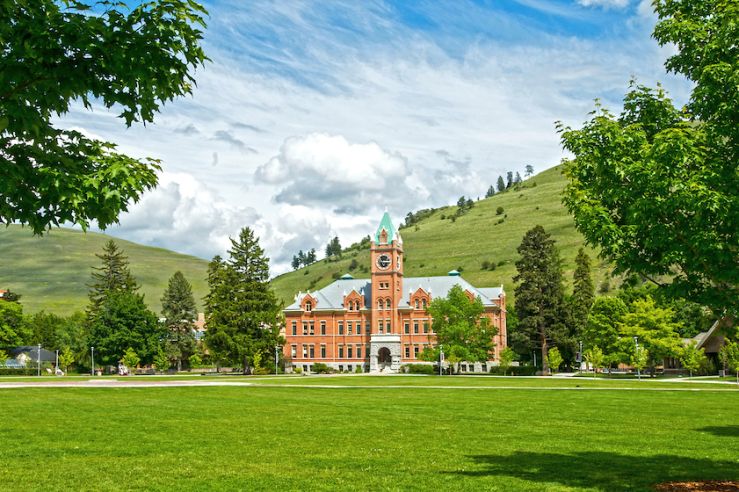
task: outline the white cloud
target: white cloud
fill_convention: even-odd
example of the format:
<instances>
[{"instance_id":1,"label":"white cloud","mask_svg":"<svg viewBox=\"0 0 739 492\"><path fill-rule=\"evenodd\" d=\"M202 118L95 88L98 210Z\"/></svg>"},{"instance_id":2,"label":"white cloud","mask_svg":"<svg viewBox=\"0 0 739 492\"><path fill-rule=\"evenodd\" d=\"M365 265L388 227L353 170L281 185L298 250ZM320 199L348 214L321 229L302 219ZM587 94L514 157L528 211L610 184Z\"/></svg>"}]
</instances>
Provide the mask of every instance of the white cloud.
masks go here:
<instances>
[{"instance_id":1,"label":"white cloud","mask_svg":"<svg viewBox=\"0 0 739 492\"><path fill-rule=\"evenodd\" d=\"M577 0L577 3L583 6L588 7L598 7L607 9L609 8L622 9L628 6L631 0Z\"/></svg>"}]
</instances>

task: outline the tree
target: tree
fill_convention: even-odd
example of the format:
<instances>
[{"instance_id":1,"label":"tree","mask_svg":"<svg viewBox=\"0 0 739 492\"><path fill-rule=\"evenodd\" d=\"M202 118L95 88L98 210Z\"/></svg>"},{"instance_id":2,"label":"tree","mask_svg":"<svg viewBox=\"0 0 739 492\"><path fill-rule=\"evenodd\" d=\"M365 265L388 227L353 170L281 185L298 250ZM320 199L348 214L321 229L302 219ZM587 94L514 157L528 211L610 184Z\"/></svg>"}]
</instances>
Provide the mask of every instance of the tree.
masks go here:
<instances>
[{"instance_id":1,"label":"tree","mask_svg":"<svg viewBox=\"0 0 739 492\"><path fill-rule=\"evenodd\" d=\"M228 261L224 261L217 255L209 265L208 274L209 293L206 297L206 321L208 328L205 341L215 359L234 364L243 364L244 372L249 373L250 362L256 353L263 357L269 357L275 345L283 343L279 335L280 321L280 306L269 282L268 260L259 244L259 240L249 228L245 227L241 231L237 240L231 239L231 247Z\"/></svg>"},{"instance_id":2,"label":"tree","mask_svg":"<svg viewBox=\"0 0 739 492\"><path fill-rule=\"evenodd\" d=\"M582 333L582 337L586 347L597 347L605 357L604 362L610 365L624 360L626 356L622 352L623 347L620 341L620 324L628 310L626 304L620 299L616 297L597 297L594 302Z\"/></svg>"},{"instance_id":3,"label":"tree","mask_svg":"<svg viewBox=\"0 0 739 492\"><path fill-rule=\"evenodd\" d=\"M156 369L161 372L165 372L169 370L171 363L169 354L160 346L157 351L153 358L153 364Z\"/></svg>"},{"instance_id":4,"label":"tree","mask_svg":"<svg viewBox=\"0 0 739 492\"><path fill-rule=\"evenodd\" d=\"M8 354L3 350L0 350L0 367L5 367L6 363L9 358Z\"/></svg>"},{"instance_id":5,"label":"tree","mask_svg":"<svg viewBox=\"0 0 739 492\"><path fill-rule=\"evenodd\" d=\"M516 172L515 175L513 182L514 184L518 184L522 182L522 180L521 176L519 172Z\"/></svg>"},{"instance_id":6,"label":"tree","mask_svg":"<svg viewBox=\"0 0 739 492\"><path fill-rule=\"evenodd\" d=\"M304 259L304 263L306 267L307 266L315 262L316 262L317 257L315 248L311 248L306 254ZM339 247L339 255L341 251ZM338 238L336 238L337 240L338 242Z\"/></svg>"},{"instance_id":7,"label":"tree","mask_svg":"<svg viewBox=\"0 0 739 492\"><path fill-rule=\"evenodd\" d=\"M517 274L513 278L515 283L516 311L519 324L518 329L532 340L536 340L536 346L541 348L543 371L547 375L549 371L547 355L549 342L562 334L561 320L563 299L562 275L559 254L552 239L542 226L536 226L525 234L517 250L520 256L516 263Z\"/></svg>"},{"instance_id":8,"label":"tree","mask_svg":"<svg viewBox=\"0 0 739 492\"><path fill-rule=\"evenodd\" d=\"M698 348L695 341L691 341L688 345L683 348L680 355L680 361L682 366L689 371L690 378L693 376L693 372L698 370L705 362L707 360L704 349Z\"/></svg>"},{"instance_id":9,"label":"tree","mask_svg":"<svg viewBox=\"0 0 739 492\"><path fill-rule=\"evenodd\" d=\"M576 265L573 277L573 293L568 299L567 305L568 329L571 343L575 343L582 338L588 321L589 314L595 298L595 289L591 273L590 260L589 256L585 253L584 249L580 248L575 261Z\"/></svg>"},{"instance_id":10,"label":"tree","mask_svg":"<svg viewBox=\"0 0 739 492\"><path fill-rule=\"evenodd\" d=\"M171 277L161 300L162 306L162 314L165 319L164 323L168 331L168 336L166 344L167 357L176 361L178 371L182 370L182 361L187 359L195 350L194 321L197 317L197 310L191 285L179 270Z\"/></svg>"},{"instance_id":11,"label":"tree","mask_svg":"<svg viewBox=\"0 0 739 492\"><path fill-rule=\"evenodd\" d=\"M636 349L635 336L641 349L646 349L649 354L649 365L652 369L652 375L654 375L654 367L668 357L678 357L682 346L678 331L678 324L673 321L673 314L670 309L658 307L651 297L643 299L637 299L632 303L619 326L619 331L622 337L622 351L633 354Z\"/></svg>"},{"instance_id":12,"label":"tree","mask_svg":"<svg viewBox=\"0 0 739 492\"><path fill-rule=\"evenodd\" d=\"M737 380L737 384L739 384L739 342L726 341L726 342L720 351L720 356L725 365L727 366L736 373Z\"/></svg>"},{"instance_id":13,"label":"tree","mask_svg":"<svg viewBox=\"0 0 739 492\"><path fill-rule=\"evenodd\" d=\"M202 367L202 358L197 354L192 354L189 358L189 365L190 369L194 369Z\"/></svg>"},{"instance_id":14,"label":"tree","mask_svg":"<svg viewBox=\"0 0 739 492\"><path fill-rule=\"evenodd\" d=\"M14 347L25 344L30 337L23 316L23 309L21 304L13 302L0 302L0 347Z\"/></svg>"},{"instance_id":15,"label":"tree","mask_svg":"<svg viewBox=\"0 0 739 492\"><path fill-rule=\"evenodd\" d=\"M593 368L593 376L595 377L597 373L597 369L603 366L604 360L604 355L601 349L596 346L585 350L584 354L584 358L586 362Z\"/></svg>"},{"instance_id":16,"label":"tree","mask_svg":"<svg viewBox=\"0 0 739 492\"><path fill-rule=\"evenodd\" d=\"M129 348L136 352L143 363L150 363L162 340L166 335L164 326L159 323L156 315L146 307L143 295L133 292L114 292L109 295L100 307L98 315L91 321L90 334L90 344L95 347L96 361L98 356L103 364L115 365Z\"/></svg>"},{"instance_id":17,"label":"tree","mask_svg":"<svg viewBox=\"0 0 739 492\"><path fill-rule=\"evenodd\" d=\"M485 195L485 198L489 198L495 195L495 189L493 185L490 185Z\"/></svg>"},{"instance_id":18,"label":"tree","mask_svg":"<svg viewBox=\"0 0 739 492\"><path fill-rule=\"evenodd\" d=\"M92 283L89 287L89 296L88 317L93 318L98 314L101 305L107 297L114 293L127 292L131 293L137 291L139 287L129 270L128 259L111 238L104 246L102 254L94 255L102 261L102 267L93 267Z\"/></svg>"},{"instance_id":19,"label":"tree","mask_svg":"<svg viewBox=\"0 0 739 492\"><path fill-rule=\"evenodd\" d=\"M528 177L534 174L534 169L532 165L526 165L525 168L525 172L524 176L527 177Z\"/></svg>"},{"instance_id":20,"label":"tree","mask_svg":"<svg viewBox=\"0 0 739 492\"><path fill-rule=\"evenodd\" d=\"M552 372L557 372L559 367L563 363L563 359L558 348L554 347L548 351L547 358L548 365Z\"/></svg>"},{"instance_id":21,"label":"tree","mask_svg":"<svg viewBox=\"0 0 739 492\"><path fill-rule=\"evenodd\" d=\"M293 256L291 264L291 265L294 271L300 268L302 263L299 257L297 256Z\"/></svg>"},{"instance_id":22,"label":"tree","mask_svg":"<svg viewBox=\"0 0 739 492\"><path fill-rule=\"evenodd\" d=\"M649 363L650 357L649 351L643 347L639 347L631 356L630 361L632 366L639 371L639 375Z\"/></svg>"},{"instance_id":23,"label":"tree","mask_svg":"<svg viewBox=\"0 0 739 492\"><path fill-rule=\"evenodd\" d=\"M513 182L513 172L510 171L506 173L506 189L510 188L512 186Z\"/></svg>"},{"instance_id":24,"label":"tree","mask_svg":"<svg viewBox=\"0 0 739 492\"><path fill-rule=\"evenodd\" d=\"M449 291L446 298L434 298L429 305L428 311L433 320L432 327L437 336L437 345L443 345L446 360L458 371L458 366L461 361L476 362L487 361L494 346L492 340L497 333L497 328L491 325L488 318L482 316L484 312L484 307L480 298L470 299L460 285L454 285ZM439 347L428 347L421 355L424 360L435 361L439 359Z\"/></svg>"},{"instance_id":25,"label":"tree","mask_svg":"<svg viewBox=\"0 0 739 492\"><path fill-rule=\"evenodd\" d=\"M35 234L64 222L78 223L85 230L93 220L102 228L116 222L120 214L145 191L157 185L158 160L136 159L116 152L113 144L89 138L77 131L56 129L54 119L69 112L71 103L78 100L89 110L93 99L107 108L119 107L127 127L137 120L149 124L165 102L192 92L194 81L190 71L203 64L207 58L199 45L206 11L192 0L160 0L140 2L134 7L115 0L86 1L82 0L35 0L31 2L4 2L0 12L0 44L3 55L0 61L0 201L0 222L29 224Z\"/></svg>"},{"instance_id":26,"label":"tree","mask_svg":"<svg viewBox=\"0 0 739 492\"><path fill-rule=\"evenodd\" d=\"M673 46L677 49L665 64L669 71L686 76L694 84L687 107L677 109L661 88L655 90L634 84L624 100L624 109L618 117L599 107L591 120L578 130L559 125L563 146L576 157L566 164L565 173L570 179L563 201L574 216L576 226L590 244L600 246L602 256L615 264L618 272L635 272L664 287L674 297L686 298L712 308L725 325L731 325L739 310L739 176L735 169L739 158L739 86L736 82L739 59L736 55L736 19L739 12L736 2L721 0L698 0L691 2L656 0L654 6L659 19L653 34L659 44Z\"/></svg>"},{"instance_id":27,"label":"tree","mask_svg":"<svg viewBox=\"0 0 739 492\"><path fill-rule=\"evenodd\" d=\"M507 375L507 371L511 366L515 358L515 353L510 347L506 347L500 352L499 361L499 367L503 370L504 376Z\"/></svg>"},{"instance_id":28,"label":"tree","mask_svg":"<svg viewBox=\"0 0 739 492\"><path fill-rule=\"evenodd\" d=\"M336 235L327 245L326 248L326 258L333 256L341 257L342 250L339 239Z\"/></svg>"},{"instance_id":29,"label":"tree","mask_svg":"<svg viewBox=\"0 0 739 492\"><path fill-rule=\"evenodd\" d=\"M130 347L126 349L123 355L119 361L121 363L131 370L132 374L135 368L140 364L140 359L136 352Z\"/></svg>"},{"instance_id":30,"label":"tree","mask_svg":"<svg viewBox=\"0 0 739 492\"><path fill-rule=\"evenodd\" d=\"M501 176L499 176L497 180L497 190L499 193L505 191L506 188L504 178Z\"/></svg>"},{"instance_id":31,"label":"tree","mask_svg":"<svg viewBox=\"0 0 739 492\"><path fill-rule=\"evenodd\" d=\"M65 346L59 354L59 363L64 369L66 375L69 371L69 366L73 364L75 360L75 355L69 346Z\"/></svg>"}]
</instances>

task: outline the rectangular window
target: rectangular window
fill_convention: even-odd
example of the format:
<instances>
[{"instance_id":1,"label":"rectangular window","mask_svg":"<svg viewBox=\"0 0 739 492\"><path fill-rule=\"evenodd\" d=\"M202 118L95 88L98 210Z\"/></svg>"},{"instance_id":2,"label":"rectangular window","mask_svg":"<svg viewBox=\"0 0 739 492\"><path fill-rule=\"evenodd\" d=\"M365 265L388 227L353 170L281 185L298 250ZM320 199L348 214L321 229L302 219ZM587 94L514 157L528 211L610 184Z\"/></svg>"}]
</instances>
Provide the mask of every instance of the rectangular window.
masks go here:
<instances>
[{"instance_id":1,"label":"rectangular window","mask_svg":"<svg viewBox=\"0 0 739 492\"><path fill-rule=\"evenodd\" d=\"M414 358L418 358L419 348L418 346L414 346Z\"/></svg>"},{"instance_id":2,"label":"rectangular window","mask_svg":"<svg viewBox=\"0 0 739 492\"><path fill-rule=\"evenodd\" d=\"M369 321L367 321L365 325L365 333L370 334L371 330L371 325Z\"/></svg>"},{"instance_id":3,"label":"rectangular window","mask_svg":"<svg viewBox=\"0 0 739 492\"><path fill-rule=\"evenodd\" d=\"M350 321L348 321L347 324L347 333L348 335L352 335L353 333L353 323Z\"/></svg>"},{"instance_id":4,"label":"rectangular window","mask_svg":"<svg viewBox=\"0 0 739 492\"><path fill-rule=\"evenodd\" d=\"M356 324L356 333L357 335L361 335L361 321L358 321Z\"/></svg>"},{"instance_id":5,"label":"rectangular window","mask_svg":"<svg viewBox=\"0 0 739 492\"><path fill-rule=\"evenodd\" d=\"M352 357L353 359L353 347L350 345L348 345L347 348L347 358L351 359Z\"/></svg>"},{"instance_id":6,"label":"rectangular window","mask_svg":"<svg viewBox=\"0 0 739 492\"><path fill-rule=\"evenodd\" d=\"M338 348L338 358L344 358L344 349L343 345L339 345Z\"/></svg>"},{"instance_id":7,"label":"rectangular window","mask_svg":"<svg viewBox=\"0 0 739 492\"><path fill-rule=\"evenodd\" d=\"M382 320L378 320L378 333L383 333L383 322Z\"/></svg>"},{"instance_id":8,"label":"rectangular window","mask_svg":"<svg viewBox=\"0 0 739 492\"><path fill-rule=\"evenodd\" d=\"M418 321L414 321L413 324L414 334L418 334L419 332L419 323Z\"/></svg>"},{"instance_id":9,"label":"rectangular window","mask_svg":"<svg viewBox=\"0 0 739 492\"><path fill-rule=\"evenodd\" d=\"M429 331L429 323L426 319L423 324L423 333L428 333Z\"/></svg>"},{"instance_id":10,"label":"rectangular window","mask_svg":"<svg viewBox=\"0 0 739 492\"><path fill-rule=\"evenodd\" d=\"M343 321L339 321L338 324L338 333L339 335L343 335L344 333L344 326Z\"/></svg>"},{"instance_id":11,"label":"rectangular window","mask_svg":"<svg viewBox=\"0 0 739 492\"><path fill-rule=\"evenodd\" d=\"M363 358L362 357L362 346L360 345L356 345L356 357L359 359Z\"/></svg>"},{"instance_id":12,"label":"rectangular window","mask_svg":"<svg viewBox=\"0 0 739 492\"><path fill-rule=\"evenodd\" d=\"M297 345L291 345L291 356L292 358L296 358L297 356Z\"/></svg>"},{"instance_id":13,"label":"rectangular window","mask_svg":"<svg viewBox=\"0 0 739 492\"><path fill-rule=\"evenodd\" d=\"M314 345L311 344L309 347L309 356L311 359L315 358L315 354Z\"/></svg>"},{"instance_id":14,"label":"rectangular window","mask_svg":"<svg viewBox=\"0 0 739 492\"><path fill-rule=\"evenodd\" d=\"M320 324L320 329L321 335L326 335L326 321L321 321Z\"/></svg>"},{"instance_id":15,"label":"rectangular window","mask_svg":"<svg viewBox=\"0 0 739 492\"><path fill-rule=\"evenodd\" d=\"M303 335L307 335L308 333L308 324L307 322L303 322L302 325L302 333Z\"/></svg>"},{"instance_id":16,"label":"rectangular window","mask_svg":"<svg viewBox=\"0 0 739 492\"><path fill-rule=\"evenodd\" d=\"M309 333L310 335L314 335L315 333L314 327L315 329L314 323L312 320L309 324Z\"/></svg>"},{"instance_id":17,"label":"rectangular window","mask_svg":"<svg viewBox=\"0 0 739 492\"><path fill-rule=\"evenodd\" d=\"M386 333L390 334L391 332L391 325L390 320L386 320L385 327L386 325Z\"/></svg>"},{"instance_id":18,"label":"rectangular window","mask_svg":"<svg viewBox=\"0 0 739 492\"><path fill-rule=\"evenodd\" d=\"M308 354L307 350L307 346L308 345L304 344L302 346L302 356L303 358L307 358L307 354Z\"/></svg>"},{"instance_id":19,"label":"rectangular window","mask_svg":"<svg viewBox=\"0 0 739 492\"><path fill-rule=\"evenodd\" d=\"M404 332L405 334L409 334L410 332L410 323L407 321L405 321L404 324Z\"/></svg>"},{"instance_id":20,"label":"rectangular window","mask_svg":"<svg viewBox=\"0 0 739 492\"><path fill-rule=\"evenodd\" d=\"M297 335L297 323L296 321L292 321L291 325L292 327L292 335L295 336Z\"/></svg>"},{"instance_id":21,"label":"rectangular window","mask_svg":"<svg viewBox=\"0 0 739 492\"><path fill-rule=\"evenodd\" d=\"M410 346L406 345L405 348L405 358L408 359L410 358Z\"/></svg>"},{"instance_id":22,"label":"rectangular window","mask_svg":"<svg viewBox=\"0 0 739 492\"><path fill-rule=\"evenodd\" d=\"M325 344L321 344L320 348L321 358L326 358L326 346Z\"/></svg>"}]
</instances>

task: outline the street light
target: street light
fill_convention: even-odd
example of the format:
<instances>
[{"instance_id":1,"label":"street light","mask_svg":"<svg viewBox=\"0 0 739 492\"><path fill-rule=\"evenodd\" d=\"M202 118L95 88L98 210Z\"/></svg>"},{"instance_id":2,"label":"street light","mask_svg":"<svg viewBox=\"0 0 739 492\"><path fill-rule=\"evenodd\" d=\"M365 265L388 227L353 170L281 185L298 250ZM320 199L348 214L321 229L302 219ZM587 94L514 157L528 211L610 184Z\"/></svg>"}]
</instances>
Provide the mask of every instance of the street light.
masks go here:
<instances>
[{"instance_id":1,"label":"street light","mask_svg":"<svg viewBox=\"0 0 739 492\"><path fill-rule=\"evenodd\" d=\"M635 336L633 337L635 344L635 359L637 363L637 368L638 380L640 381L641 378L639 364L640 366L639 353L639 349L638 338L639 337Z\"/></svg>"},{"instance_id":2,"label":"street light","mask_svg":"<svg viewBox=\"0 0 739 492\"><path fill-rule=\"evenodd\" d=\"M40 358L41 344L38 344L37 347L37 376L40 376Z\"/></svg>"},{"instance_id":3,"label":"street light","mask_svg":"<svg viewBox=\"0 0 739 492\"><path fill-rule=\"evenodd\" d=\"M280 346L279 345L275 345L275 375L278 375L278 355Z\"/></svg>"},{"instance_id":4,"label":"street light","mask_svg":"<svg viewBox=\"0 0 739 492\"><path fill-rule=\"evenodd\" d=\"M440 348L439 367L439 374L441 377L443 373L442 372L444 357L443 349L443 345L440 345L439 348Z\"/></svg>"},{"instance_id":5,"label":"street light","mask_svg":"<svg viewBox=\"0 0 739 492\"><path fill-rule=\"evenodd\" d=\"M94 376L95 374L94 354L94 346L92 346L91 349L91 368L92 366L91 372L91 376Z\"/></svg>"}]
</instances>

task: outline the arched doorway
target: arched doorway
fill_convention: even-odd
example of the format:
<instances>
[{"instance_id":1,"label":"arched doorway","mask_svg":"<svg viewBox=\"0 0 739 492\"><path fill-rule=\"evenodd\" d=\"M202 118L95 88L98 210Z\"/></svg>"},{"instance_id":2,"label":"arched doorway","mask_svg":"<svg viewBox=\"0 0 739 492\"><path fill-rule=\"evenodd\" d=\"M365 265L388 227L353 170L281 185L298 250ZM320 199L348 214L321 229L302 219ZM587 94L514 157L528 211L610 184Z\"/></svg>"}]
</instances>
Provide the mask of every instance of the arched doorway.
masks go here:
<instances>
[{"instance_id":1,"label":"arched doorway","mask_svg":"<svg viewBox=\"0 0 739 492\"><path fill-rule=\"evenodd\" d=\"M392 358L390 350L386 347L381 347L378 352L378 365L381 370L386 367L390 367L392 362Z\"/></svg>"}]
</instances>

